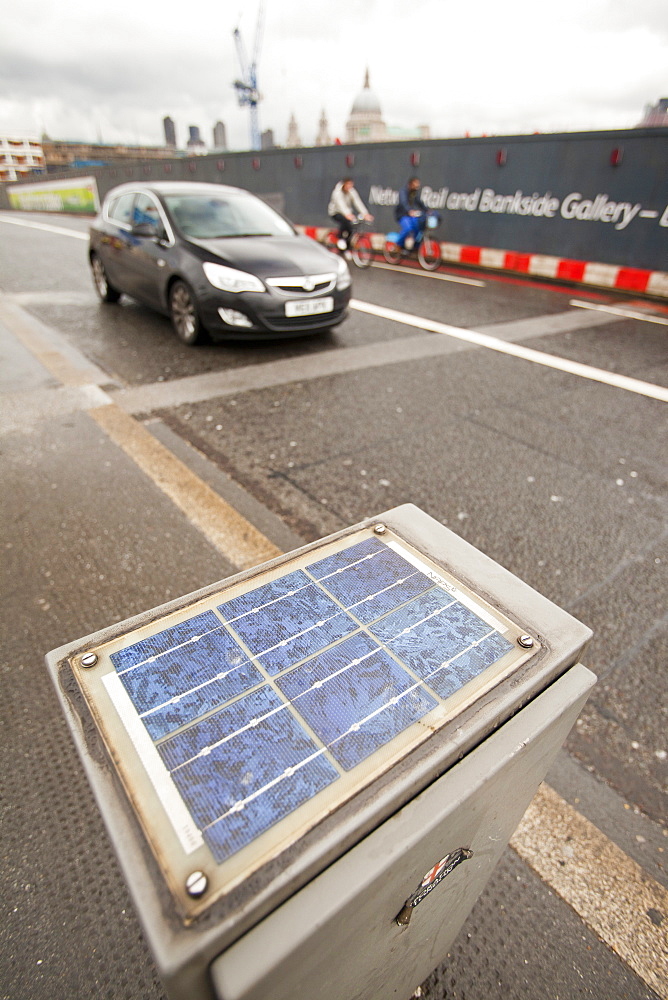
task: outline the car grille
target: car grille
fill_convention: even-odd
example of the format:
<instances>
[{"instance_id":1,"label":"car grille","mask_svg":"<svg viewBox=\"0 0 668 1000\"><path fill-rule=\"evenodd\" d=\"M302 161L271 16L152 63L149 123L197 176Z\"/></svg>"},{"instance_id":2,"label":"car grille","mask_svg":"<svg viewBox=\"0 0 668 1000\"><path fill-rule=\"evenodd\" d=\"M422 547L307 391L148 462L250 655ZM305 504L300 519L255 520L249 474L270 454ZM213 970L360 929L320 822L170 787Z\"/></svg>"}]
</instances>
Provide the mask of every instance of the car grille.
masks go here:
<instances>
[{"instance_id":1,"label":"car grille","mask_svg":"<svg viewBox=\"0 0 668 1000\"><path fill-rule=\"evenodd\" d=\"M286 295L316 295L321 294L332 289L336 282L336 273L326 273L324 274L269 278L265 279L266 284L272 288Z\"/></svg>"},{"instance_id":2,"label":"car grille","mask_svg":"<svg viewBox=\"0 0 668 1000\"><path fill-rule=\"evenodd\" d=\"M313 316L297 317L291 317L273 316L270 318L266 316L262 316L263 322L268 328L276 330L291 329L297 330L304 329L318 329L325 328L338 322L344 312L344 308L339 308L327 313Z\"/></svg>"}]
</instances>

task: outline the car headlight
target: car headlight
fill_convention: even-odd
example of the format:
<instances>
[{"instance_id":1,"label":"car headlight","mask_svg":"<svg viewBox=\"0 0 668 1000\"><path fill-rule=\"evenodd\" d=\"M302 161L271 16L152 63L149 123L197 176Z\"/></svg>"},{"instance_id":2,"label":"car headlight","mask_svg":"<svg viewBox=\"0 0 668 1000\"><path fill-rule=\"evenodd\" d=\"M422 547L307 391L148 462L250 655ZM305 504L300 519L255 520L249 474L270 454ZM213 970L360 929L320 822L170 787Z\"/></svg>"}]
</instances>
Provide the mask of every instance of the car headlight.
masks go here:
<instances>
[{"instance_id":1,"label":"car headlight","mask_svg":"<svg viewBox=\"0 0 668 1000\"><path fill-rule=\"evenodd\" d=\"M351 284L351 277L349 269L345 259L342 257L338 259L337 274L337 288L342 289L348 288Z\"/></svg>"},{"instance_id":2,"label":"car headlight","mask_svg":"<svg viewBox=\"0 0 668 1000\"><path fill-rule=\"evenodd\" d=\"M225 266L210 262L205 262L202 266L208 281L215 287L230 293L253 292L265 292L265 287L261 280L254 275Z\"/></svg>"}]
</instances>

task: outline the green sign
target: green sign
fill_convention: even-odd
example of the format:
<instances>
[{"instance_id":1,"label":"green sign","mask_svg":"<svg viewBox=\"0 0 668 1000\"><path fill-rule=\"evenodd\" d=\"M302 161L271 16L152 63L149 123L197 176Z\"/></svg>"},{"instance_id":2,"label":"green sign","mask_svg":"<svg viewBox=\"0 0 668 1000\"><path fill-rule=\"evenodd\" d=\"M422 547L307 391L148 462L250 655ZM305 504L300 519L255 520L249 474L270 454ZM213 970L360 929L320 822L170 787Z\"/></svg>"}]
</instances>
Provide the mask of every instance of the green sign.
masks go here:
<instances>
[{"instance_id":1,"label":"green sign","mask_svg":"<svg viewBox=\"0 0 668 1000\"><path fill-rule=\"evenodd\" d=\"M8 195L12 208L25 211L57 212L70 214L95 215L99 209L99 200L96 180L92 177L84 177L50 182L46 181L41 183L14 185L8 188Z\"/></svg>"}]
</instances>

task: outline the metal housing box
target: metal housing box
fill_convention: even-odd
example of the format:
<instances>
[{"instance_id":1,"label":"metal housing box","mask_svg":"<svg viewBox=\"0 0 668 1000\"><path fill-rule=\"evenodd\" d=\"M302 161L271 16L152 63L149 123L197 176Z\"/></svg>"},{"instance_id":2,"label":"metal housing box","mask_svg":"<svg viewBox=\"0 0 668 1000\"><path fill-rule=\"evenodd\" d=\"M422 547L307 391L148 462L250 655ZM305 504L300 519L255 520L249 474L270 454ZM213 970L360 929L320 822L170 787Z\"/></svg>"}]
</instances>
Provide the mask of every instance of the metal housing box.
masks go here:
<instances>
[{"instance_id":1,"label":"metal housing box","mask_svg":"<svg viewBox=\"0 0 668 1000\"><path fill-rule=\"evenodd\" d=\"M595 678L577 662L591 631L413 505L406 505L48 654L47 661L169 997L179 1000L217 997L221 1000L279 1000L299 990L322 1000L381 997L414 989L442 959L584 703Z\"/></svg>"}]
</instances>

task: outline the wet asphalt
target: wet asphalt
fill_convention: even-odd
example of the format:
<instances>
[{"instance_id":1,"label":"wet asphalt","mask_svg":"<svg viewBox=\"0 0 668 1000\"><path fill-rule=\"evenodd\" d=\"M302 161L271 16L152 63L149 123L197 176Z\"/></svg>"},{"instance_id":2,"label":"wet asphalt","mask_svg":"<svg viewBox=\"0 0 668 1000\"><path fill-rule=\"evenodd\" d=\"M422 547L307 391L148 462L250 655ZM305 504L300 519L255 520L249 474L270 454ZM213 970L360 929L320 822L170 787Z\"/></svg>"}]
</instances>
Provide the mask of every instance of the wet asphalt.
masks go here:
<instances>
[{"instance_id":1,"label":"wet asphalt","mask_svg":"<svg viewBox=\"0 0 668 1000\"><path fill-rule=\"evenodd\" d=\"M86 242L53 233L3 226L0 232L0 294L24 314L33 334L58 348L68 345L110 395L121 400L123 389L163 388L138 419L282 547L309 541L404 502L413 502L594 629L585 662L600 679L549 780L662 884L666 880L666 664L668 660L667 411L665 403L459 342L429 355L422 331L355 312L333 333L267 345L179 345L166 319L125 298L118 307L98 304L86 266ZM47 650L225 577L235 569L106 436L81 407L57 396L59 380L3 325L1 343L3 511L3 751L6 812L4 822L3 998L158 997L163 995L41 660ZM651 997L655 996L509 851L446 963L424 989L430 998ZM538 351L668 386L668 326L601 314L600 322L584 327L572 298L622 307L632 305L621 296L458 271L443 273L483 281L481 287L375 269L355 275L355 298L456 326L517 337ZM183 402L181 379L220 375L221 392ZM372 349L340 372L326 369L329 358L366 347ZM272 365L293 364L295 376L272 383ZM249 378L238 393L228 380L241 371ZM84 221L58 219L60 226L84 232ZM572 315L556 333L550 320ZM666 320L668 311L657 303L652 313ZM530 918L534 941L523 934Z\"/></svg>"}]
</instances>

